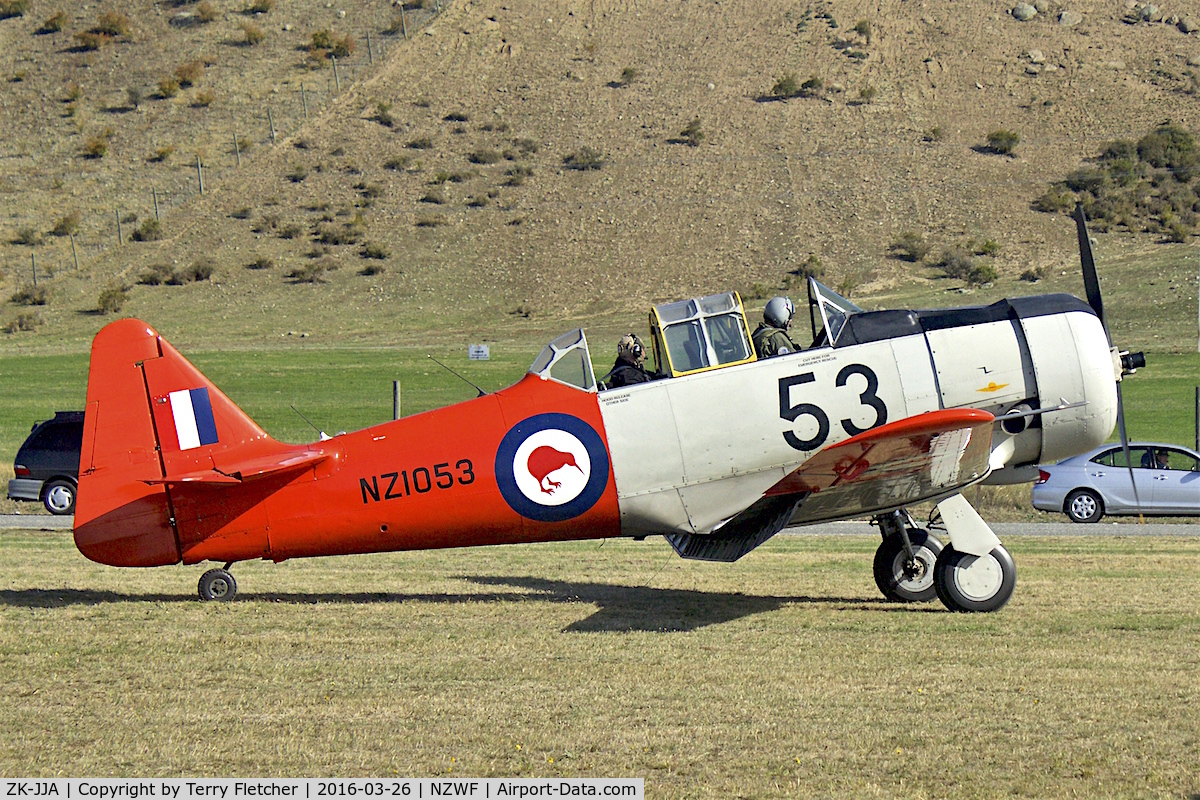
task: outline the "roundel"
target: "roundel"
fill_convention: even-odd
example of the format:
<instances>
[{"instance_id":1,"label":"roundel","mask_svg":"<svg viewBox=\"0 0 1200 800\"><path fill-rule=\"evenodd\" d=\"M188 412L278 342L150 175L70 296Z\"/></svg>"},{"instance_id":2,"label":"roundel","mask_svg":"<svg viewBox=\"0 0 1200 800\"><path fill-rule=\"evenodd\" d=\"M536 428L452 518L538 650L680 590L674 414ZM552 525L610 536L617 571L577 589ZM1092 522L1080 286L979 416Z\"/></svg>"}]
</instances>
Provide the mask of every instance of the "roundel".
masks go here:
<instances>
[{"instance_id":1,"label":"roundel","mask_svg":"<svg viewBox=\"0 0 1200 800\"><path fill-rule=\"evenodd\" d=\"M526 518L546 522L564 521L583 514L597 502L606 489L609 469L608 455L601 437L590 425L576 417L559 413L546 413L527 418L510 429L501 442L496 454L495 473L501 494L512 509Z\"/></svg>"}]
</instances>

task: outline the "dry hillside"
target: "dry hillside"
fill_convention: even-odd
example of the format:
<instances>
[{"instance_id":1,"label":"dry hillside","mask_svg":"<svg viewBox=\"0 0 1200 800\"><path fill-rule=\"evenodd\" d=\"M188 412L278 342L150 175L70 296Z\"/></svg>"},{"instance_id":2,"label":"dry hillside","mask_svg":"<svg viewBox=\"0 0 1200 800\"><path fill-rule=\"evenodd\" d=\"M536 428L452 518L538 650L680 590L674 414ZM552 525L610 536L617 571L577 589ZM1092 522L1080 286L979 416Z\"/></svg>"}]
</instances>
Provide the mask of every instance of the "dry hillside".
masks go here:
<instances>
[{"instance_id":1,"label":"dry hillside","mask_svg":"<svg viewBox=\"0 0 1200 800\"><path fill-rule=\"evenodd\" d=\"M401 7L381 2L278 2L252 14L253 0L91 2L68 12L62 32L37 32L63 3L28 0L26 13L0 21L0 75L3 81L0 248L0 324L28 314L36 329L8 335L3 346L82 345L109 316L96 312L103 290L128 287L120 313L142 316L183 341L219 330L221 341L256 341L294 330L337 341L416 341L446 327L452 336L561 327L564 317L641 320L647 301L732 288L772 290L816 257L829 283L877 289L930 272L889 256L889 248L904 232L917 232L936 249L970 239L998 244L993 263L1006 281L1031 267L1056 268L1076 262L1074 230L1063 217L1032 210L1031 201L1114 139L1137 139L1166 119L1200 130L1200 41L1180 5L1140 19L1142 7L1116 0L1038 1L1042 12L1022 23L997 0L844 2L456 0L407 5L407 41L395 24ZM127 15L131 30L87 52L76 35L95 28L106 11ZM320 31L357 43L338 65L310 48ZM195 85L164 97L159 83L195 60L205 65ZM39 261L45 305L8 301L30 283L31 254ZM1003 128L1021 137L1011 156L988 150L988 134ZM1154 236L1113 233L1110 249L1153 247ZM772 90L787 76L810 84L805 96L777 99ZM50 233L62 221L78 220L76 270L69 238ZM196 194L196 158L204 164L205 195ZM153 229L153 190L160 200L160 227Z\"/></svg>"}]
</instances>

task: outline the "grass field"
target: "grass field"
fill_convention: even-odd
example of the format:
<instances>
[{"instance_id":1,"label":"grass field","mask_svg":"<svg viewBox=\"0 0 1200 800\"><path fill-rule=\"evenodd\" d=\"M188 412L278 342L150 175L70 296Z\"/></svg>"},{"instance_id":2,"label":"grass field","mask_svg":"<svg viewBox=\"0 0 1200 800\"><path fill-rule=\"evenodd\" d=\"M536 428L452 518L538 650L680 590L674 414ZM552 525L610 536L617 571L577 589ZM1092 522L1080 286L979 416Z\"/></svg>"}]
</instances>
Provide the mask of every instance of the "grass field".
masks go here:
<instances>
[{"instance_id":1,"label":"grass field","mask_svg":"<svg viewBox=\"0 0 1200 800\"><path fill-rule=\"evenodd\" d=\"M242 595L232 604L202 604L194 598L199 568L119 570L88 563L74 550L68 534L6 532L0 539L0 715L0 774L7 776L247 775L374 776L644 776L648 797L1196 797L1200 781L1200 538L1018 538L1009 543L1021 571L1014 600L996 615L952 615L937 604L901 607L881 601L871 579L872 537L778 537L735 565L680 561L660 539L381 555L238 565Z\"/></svg>"}]
</instances>

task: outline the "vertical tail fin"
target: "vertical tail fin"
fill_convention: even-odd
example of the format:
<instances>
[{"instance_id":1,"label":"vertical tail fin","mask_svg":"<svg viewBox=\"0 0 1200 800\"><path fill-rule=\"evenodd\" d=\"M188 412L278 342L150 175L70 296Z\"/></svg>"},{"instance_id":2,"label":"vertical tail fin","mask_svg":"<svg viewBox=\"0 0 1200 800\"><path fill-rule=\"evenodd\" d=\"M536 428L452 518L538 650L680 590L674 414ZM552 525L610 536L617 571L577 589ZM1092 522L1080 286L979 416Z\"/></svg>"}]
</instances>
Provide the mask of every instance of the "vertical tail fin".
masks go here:
<instances>
[{"instance_id":1,"label":"vertical tail fin","mask_svg":"<svg viewBox=\"0 0 1200 800\"><path fill-rule=\"evenodd\" d=\"M220 462L252 451L256 454L289 448L274 441L225 395L146 323L131 318L106 325L94 339L90 363L74 537L79 551L92 560L116 566L153 566L180 562L187 542L182 543L167 477L214 470Z\"/></svg>"}]
</instances>

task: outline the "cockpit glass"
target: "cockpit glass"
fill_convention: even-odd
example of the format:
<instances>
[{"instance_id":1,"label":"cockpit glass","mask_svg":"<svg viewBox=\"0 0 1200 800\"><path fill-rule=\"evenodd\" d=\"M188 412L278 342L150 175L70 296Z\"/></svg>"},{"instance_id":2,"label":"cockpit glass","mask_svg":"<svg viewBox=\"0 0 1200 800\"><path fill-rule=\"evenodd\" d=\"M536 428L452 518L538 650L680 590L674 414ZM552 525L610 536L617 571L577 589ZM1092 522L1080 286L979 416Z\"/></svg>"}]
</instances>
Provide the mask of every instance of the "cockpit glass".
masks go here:
<instances>
[{"instance_id":1,"label":"cockpit glass","mask_svg":"<svg viewBox=\"0 0 1200 800\"><path fill-rule=\"evenodd\" d=\"M690 320L665 327L664 336L672 364L678 372L691 371L710 366L706 347L699 320Z\"/></svg>"},{"instance_id":2,"label":"cockpit glass","mask_svg":"<svg viewBox=\"0 0 1200 800\"><path fill-rule=\"evenodd\" d=\"M528 372L553 379L592 392L596 385L585 336L582 329L575 329L559 336L546 346L532 364Z\"/></svg>"},{"instance_id":3,"label":"cockpit glass","mask_svg":"<svg viewBox=\"0 0 1200 800\"><path fill-rule=\"evenodd\" d=\"M862 308L810 277L808 287L809 293L810 315L814 337L814 346L821 344L835 344L848 317L863 310Z\"/></svg>"},{"instance_id":4,"label":"cockpit glass","mask_svg":"<svg viewBox=\"0 0 1200 800\"><path fill-rule=\"evenodd\" d=\"M684 300L656 306L657 314L664 325L668 325L672 323L691 318L697 314L697 308L696 303L692 300Z\"/></svg>"},{"instance_id":5,"label":"cockpit glass","mask_svg":"<svg viewBox=\"0 0 1200 800\"><path fill-rule=\"evenodd\" d=\"M718 316L708 317L705 322L718 365L738 362L746 359L750 356L742 329L741 316L736 313L726 313Z\"/></svg>"}]
</instances>

